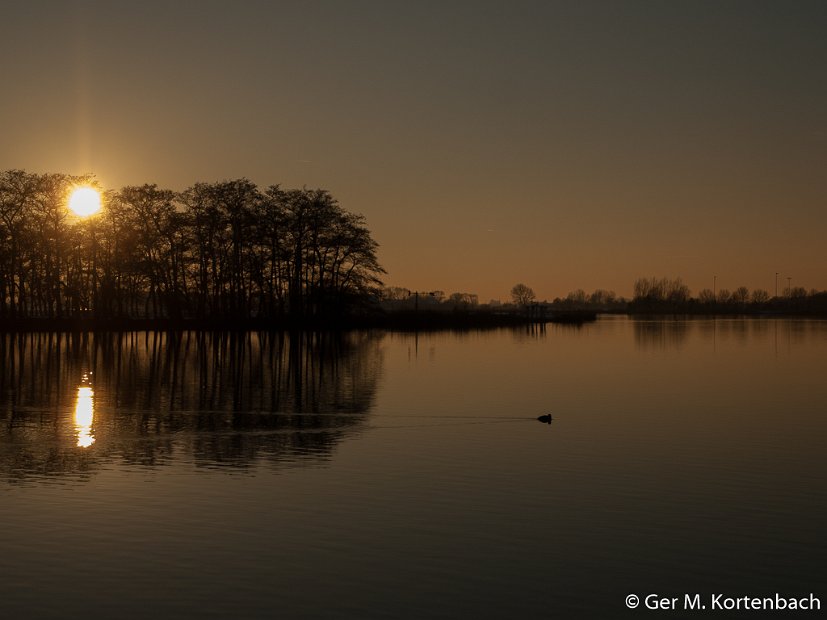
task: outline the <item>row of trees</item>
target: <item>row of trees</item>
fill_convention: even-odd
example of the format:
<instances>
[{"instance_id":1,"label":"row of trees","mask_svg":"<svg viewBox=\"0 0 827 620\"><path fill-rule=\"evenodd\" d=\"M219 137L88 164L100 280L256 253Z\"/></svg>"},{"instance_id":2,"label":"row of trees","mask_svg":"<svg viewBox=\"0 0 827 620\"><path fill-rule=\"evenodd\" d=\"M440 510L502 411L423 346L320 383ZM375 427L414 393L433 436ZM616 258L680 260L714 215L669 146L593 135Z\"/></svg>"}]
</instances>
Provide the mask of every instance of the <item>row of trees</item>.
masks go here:
<instances>
[{"instance_id":1,"label":"row of trees","mask_svg":"<svg viewBox=\"0 0 827 620\"><path fill-rule=\"evenodd\" d=\"M817 312L827 312L827 291L807 290L802 287L785 288L781 296L771 296L768 291L760 288L751 290L745 286L741 286L731 291L725 288L717 290L702 289L696 297L692 297L690 290L680 279L658 278L639 278L634 284L634 297L631 303L631 310L669 308L680 310L718 311L763 310Z\"/></svg>"},{"instance_id":2,"label":"row of trees","mask_svg":"<svg viewBox=\"0 0 827 620\"><path fill-rule=\"evenodd\" d=\"M375 294L384 271L377 260L377 243L373 240L362 216L345 211L327 191L316 189L283 189L276 184L263 190L246 179L196 184L181 193L149 185L127 187L104 195L105 208L98 215L81 220L67 210L67 199L73 187L96 184L92 178L57 174L36 174L12 170L0 173L0 317L154 317L185 318L314 317L348 312Z\"/></svg>"},{"instance_id":3,"label":"row of trees","mask_svg":"<svg viewBox=\"0 0 827 620\"><path fill-rule=\"evenodd\" d=\"M647 310L660 311L664 310L709 312L714 311L765 311L819 313L827 312L827 291L799 287L785 288L780 296L771 296L766 290L758 288L753 290L743 286L731 291L727 289L714 290L702 289L695 298L680 278L638 278L634 284L634 298L630 301L609 290L597 289L591 293L579 289L572 291L562 298L558 297L551 302L539 302L557 311L582 310L612 312L643 311ZM521 283L514 286L510 291L512 304L519 307L531 306L537 302L533 289Z\"/></svg>"},{"instance_id":4,"label":"row of trees","mask_svg":"<svg viewBox=\"0 0 827 620\"><path fill-rule=\"evenodd\" d=\"M411 306L429 308L463 309L480 305L478 295L472 293L456 292L447 295L443 290L423 291L414 291L405 287L392 286L382 289L381 298L384 307L393 310L407 309Z\"/></svg>"},{"instance_id":5,"label":"row of trees","mask_svg":"<svg viewBox=\"0 0 827 620\"><path fill-rule=\"evenodd\" d=\"M767 291L759 288L752 290L742 286L732 291L725 289L715 290L703 289L693 298L690 288L679 278L638 278L634 284L634 296L631 301L610 290L597 289L590 293L582 289L571 291L564 297L558 297L551 301L538 301L534 289L523 283L515 284L510 291L510 305L492 300L489 304L479 307L478 311L508 312L547 311L567 312L576 311L623 313L628 312L697 312L701 313L720 312L790 312L816 314L827 314L827 291L797 287L784 289L781 296L771 297ZM425 309L452 309L465 308L478 305L477 296L465 293L455 293L448 297L441 291L415 293L406 288L388 287L383 292L384 307L391 310L405 310L416 306Z\"/></svg>"}]
</instances>

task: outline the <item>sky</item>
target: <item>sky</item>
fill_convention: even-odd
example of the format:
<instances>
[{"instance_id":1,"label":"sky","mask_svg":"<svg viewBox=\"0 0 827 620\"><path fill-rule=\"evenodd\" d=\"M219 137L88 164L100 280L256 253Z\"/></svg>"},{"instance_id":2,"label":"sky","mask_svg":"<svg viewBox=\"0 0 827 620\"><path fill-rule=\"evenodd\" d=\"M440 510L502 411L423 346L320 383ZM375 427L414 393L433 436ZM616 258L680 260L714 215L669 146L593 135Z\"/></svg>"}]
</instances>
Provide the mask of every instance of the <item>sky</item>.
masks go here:
<instances>
[{"instance_id":1,"label":"sky","mask_svg":"<svg viewBox=\"0 0 827 620\"><path fill-rule=\"evenodd\" d=\"M827 3L797 1L586 2L273 1L83 2L34 0L4 4L1 22L0 170L20 168L33 172L94 173L106 189L149 183L180 191L196 182L246 177L262 186L327 188L347 210L363 214L377 242L386 284L415 290L478 293L480 300L507 299L514 283L526 282L542 300L602 287L630 297L636 277L681 277L695 294L702 288L763 288L774 294L776 272L780 283L827 290Z\"/></svg>"}]
</instances>

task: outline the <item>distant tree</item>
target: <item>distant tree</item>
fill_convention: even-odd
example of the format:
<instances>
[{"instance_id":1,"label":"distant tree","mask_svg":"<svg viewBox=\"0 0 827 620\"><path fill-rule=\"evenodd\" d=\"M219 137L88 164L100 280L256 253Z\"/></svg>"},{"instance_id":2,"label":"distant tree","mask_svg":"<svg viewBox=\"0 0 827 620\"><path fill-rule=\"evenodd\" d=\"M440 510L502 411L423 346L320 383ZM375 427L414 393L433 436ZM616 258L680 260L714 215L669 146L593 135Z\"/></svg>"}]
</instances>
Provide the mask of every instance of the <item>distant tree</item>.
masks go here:
<instances>
[{"instance_id":1,"label":"distant tree","mask_svg":"<svg viewBox=\"0 0 827 620\"><path fill-rule=\"evenodd\" d=\"M807 297L807 290L803 287L793 287L791 293L791 297L797 299L801 299Z\"/></svg>"},{"instance_id":2,"label":"distant tree","mask_svg":"<svg viewBox=\"0 0 827 620\"><path fill-rule=\"evenodd\" d=\"M684 284L680 278L673 279L651 277L653 278L640 278L635 281L634 288L634 301L638 302L655 303L669 302L673 304L680 304L684 303L689 299L690 293L690 289Z\"/></svg>"},{"instance_id":3,"label":"distant tree","mask_svg":"<svg viewBox=\"0 0 827 620\"><path fill-rule=\"evenodd\" d=\"M720 289L717 294L717 302L723 304L731 303L732 298L732 293L727 289Z\"/></svg>"},{"instance_id":4,"label":"distant tree","mask_svg":"<svg viewBox=\"0 0 827 620\"><path fill-rule=\"evenodd\" d=\"M394 287L387 287L383 289L382 296L384 299L394 301L399 301L407 299L411 295L411 291L406 288L392 286Z\"/></svg>"},{"instance_id":5,"label":"distant tree","mask_svg":"<svg viewBox=\"0 0 827 620\"><path fill-rule=\"evenodd\" d=\"M600 306L614 303L616 300L616 295L614 291L609 291L602 289L596 289L589 298L589 304Z\"/></svg>"},{"instance_id":6,"label":"distant tree","mask_svg":"<svg viewBox=\"0 0 827 620\"><path fill-rule=\"evenodd\" d=\"M741 286L736 289L732 294L732 300L734 303L744 305L749 298L749 290L746 286Z\"/></svg>"},{"instance_id":7,"label":"distant tree","mask_svg":"<svg viewBox=\"0 0 827 620\"><path fill-rule=\"evenodd\" d=\"M532 288L522 283L517 283L511 290L511 297L514 304L526 306L535 300L535 294Z\"/></svg>"},{"instance_id":8,"label":"distant tree","mask_svg":"<svg viewBox=\"0 0 827 620\"><path fill-rule=\"evenodd\" d=\"M661 287L658 279L654 278L638 278L634 284L634 301L660 301L662 298Z\"/></svg>"},{"instance_id":9,"label":"distant tree","mask_svg":"<svg viewBox=\"0 0 827 620\"><path fill-rule=\"evenodd\" d=\"M754 289L751 295L751 302L754 304L761 304L766 303L769 299L769 294L766 290L762 289Z\"/></svg>"},{"instance_id":10,"label":"distant tree","mask_svg":"<svg viewBox=\"0 0 827 620\"><path fill-rule=\"evenodd\" d=\"M447 302L455 307L465 307L478 305L478 295L474 294L457 292L450 295Z\"/></svg>"},{"instance_id":11,"label":"distant tree","mask_svg":"<svg viewBox=\"0 0 827 620\"><path fill-rule=\"evenodd\" d=\"M700 291L698 295L698 299L700 303L705 304L713 304L716 300L715 295L711 289L705 288Z\"/></svg>"},{"instance_id":12,"label":"distant tree","mask_svg":"<svg viewBox=\"0 0 827 620\"><path fill-rule=\"evenodd\" d=\"M687 302L691 294L689 287L684 284L680 278L677 278L673 280L664 279L664 289L667 301L673 304L683 304Z\"/></svg>"},{"instance_id":13,"label":"distant tree","mask_svg":"<svg viewBox=\"0 0 827 620\"><path fill-rule=\"evenodd\" d=\"M583 289L579 289L569 292L566 298L566 301L573 305L578 306L582 306L586 304L588 297L586 293Z\"/></svg>"}]
</instances>

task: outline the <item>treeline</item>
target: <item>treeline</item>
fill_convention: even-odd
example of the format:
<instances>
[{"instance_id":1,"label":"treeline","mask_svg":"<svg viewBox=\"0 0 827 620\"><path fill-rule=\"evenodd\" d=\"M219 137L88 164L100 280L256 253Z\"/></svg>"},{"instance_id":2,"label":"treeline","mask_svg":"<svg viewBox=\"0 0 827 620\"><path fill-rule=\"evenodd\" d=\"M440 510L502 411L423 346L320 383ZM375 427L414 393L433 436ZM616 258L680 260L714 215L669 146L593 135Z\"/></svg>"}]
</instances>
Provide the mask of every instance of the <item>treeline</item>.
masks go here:
<instances>
[{"instance_id":1,"label":"treeline","mask_svg":"<svg viewBox=\"0 0 827 620\"><path fill-rule=\"evenodd\" d=\"M0 174L0 318L185 318L220 319L333 317L351 312L376 294L384 272L377 259L377 244L372 238L363 217L344 210L327 191L318 189L283 189L277 184L262 190L246 179L196 184L180 193L152 185L132 186L104 194L104 209L97 215L82 220L67 211L68 194L77 186L95 186L94 178L58 174L35 174L11 169Z\"/></svg>"},{"instance_id":2,"label":"treeline","mask_svg":"<svg viewBox=\"0 0 827 620\"><path fill-rule=\"evenodd\" d=\"M568 293L564 298L555 298L552 303L553 309L564 311L585 310L597 312L625 312L628 306L628 300L623 297L619 297L614 291L603 289L596 289L591 294L582 289L578 289Z\"/></svg>"},{"instance_id":3,"label":"treeline","mask_svg":"<svg viewBox=\"0 0 827 620\"><path fill-rule=\"evenodd\" d=\"M656 313L670 312L689 313L782 313L827 314L827 291L798 287L786 288L777 296L772 296L765 289L757 288L751 290L743 285L733 290L725 288L715 290L704 288L694 297L691 290L680 278L656 277L646 277L635 280L632 300L617 296L613 291L598 289L589 294L581 289L570 292L566 297L554 299L549 305L553 310L589 310L598 312L631 313L649 312Z\"/></svg>"},{"instance_id":4,"label":"treeline","mask_svg":"<svg viewBox=\"0 0 827 620\"><path fill-rule=\"evenodd\" d=\"M634 283L634 294L631 300L618 296L612 291L598 289L590 294L580 289L570 292L566 297L554 299L549 305L554 310L589 310L599 312L626 313L652 312L657 313L669 312L692 313L780 313L827 314L827 292L799 287L785 288L778 296L771 296L767 290L759 288L751 290L744 285L732 290L724 288L714 290L706 288L693 297L691 289L679 278L647 277L637 279Z\"/></svg>"},{"instance_id":5,"label":"treeline","mask_svg":"<svg viewBox=\"0 0 827 620\"><path fill-rule=\"evenodd\" d=\"M465 309L479 306L478 294L457 292L448 295L442 290L419 292L401 287L393 286L384 288L381 292L381 299L384 307L393 310L403 309L416 306L433 309L439 307L453 309Z\"/></svg>"},{"instance_id":6,"label":"treeline","mask_svg":"<svg viewBox=\"0 0 827 620\"><path fill-rule=\"evenodd\" d=\"M827 312L827 292L814 289L808 290L802 287L789 287L784 289L781 295L772 296L764 289L759 288L751 290L744 285L732 290L725 288L713 290L704 287L694 298L690 290L680 279L660 278L638 278L634 285L634 297L629 305L629 310L634 312L657 311L666 311L714 313L765 312L785 312L823 314Z\"/></svg>"}]
</instances>

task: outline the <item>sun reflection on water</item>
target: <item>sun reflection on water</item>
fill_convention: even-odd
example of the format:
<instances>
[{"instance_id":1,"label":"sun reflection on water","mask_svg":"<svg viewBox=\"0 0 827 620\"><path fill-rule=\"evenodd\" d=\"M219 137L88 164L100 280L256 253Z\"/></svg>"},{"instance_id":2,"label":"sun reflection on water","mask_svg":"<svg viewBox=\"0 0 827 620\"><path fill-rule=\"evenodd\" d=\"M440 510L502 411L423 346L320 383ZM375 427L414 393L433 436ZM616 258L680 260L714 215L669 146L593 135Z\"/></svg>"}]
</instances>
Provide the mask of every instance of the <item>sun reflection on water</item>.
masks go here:
<instances>
[{"instance_id":1,"label":"sun reflection on water","mask_svg":"<svg viewBox=\"0 0 827 620\"><path fill-rule=\"evenodd\" d=\"M88 384L89 378L87 374L83 375L83 384L78 387L74 416L74 422L78 438L76 446L84 448L91 446L94 443L95 439L92 433L92 425L94 417L94 393L90 384Z\"/></svg>"}]
</instances>

